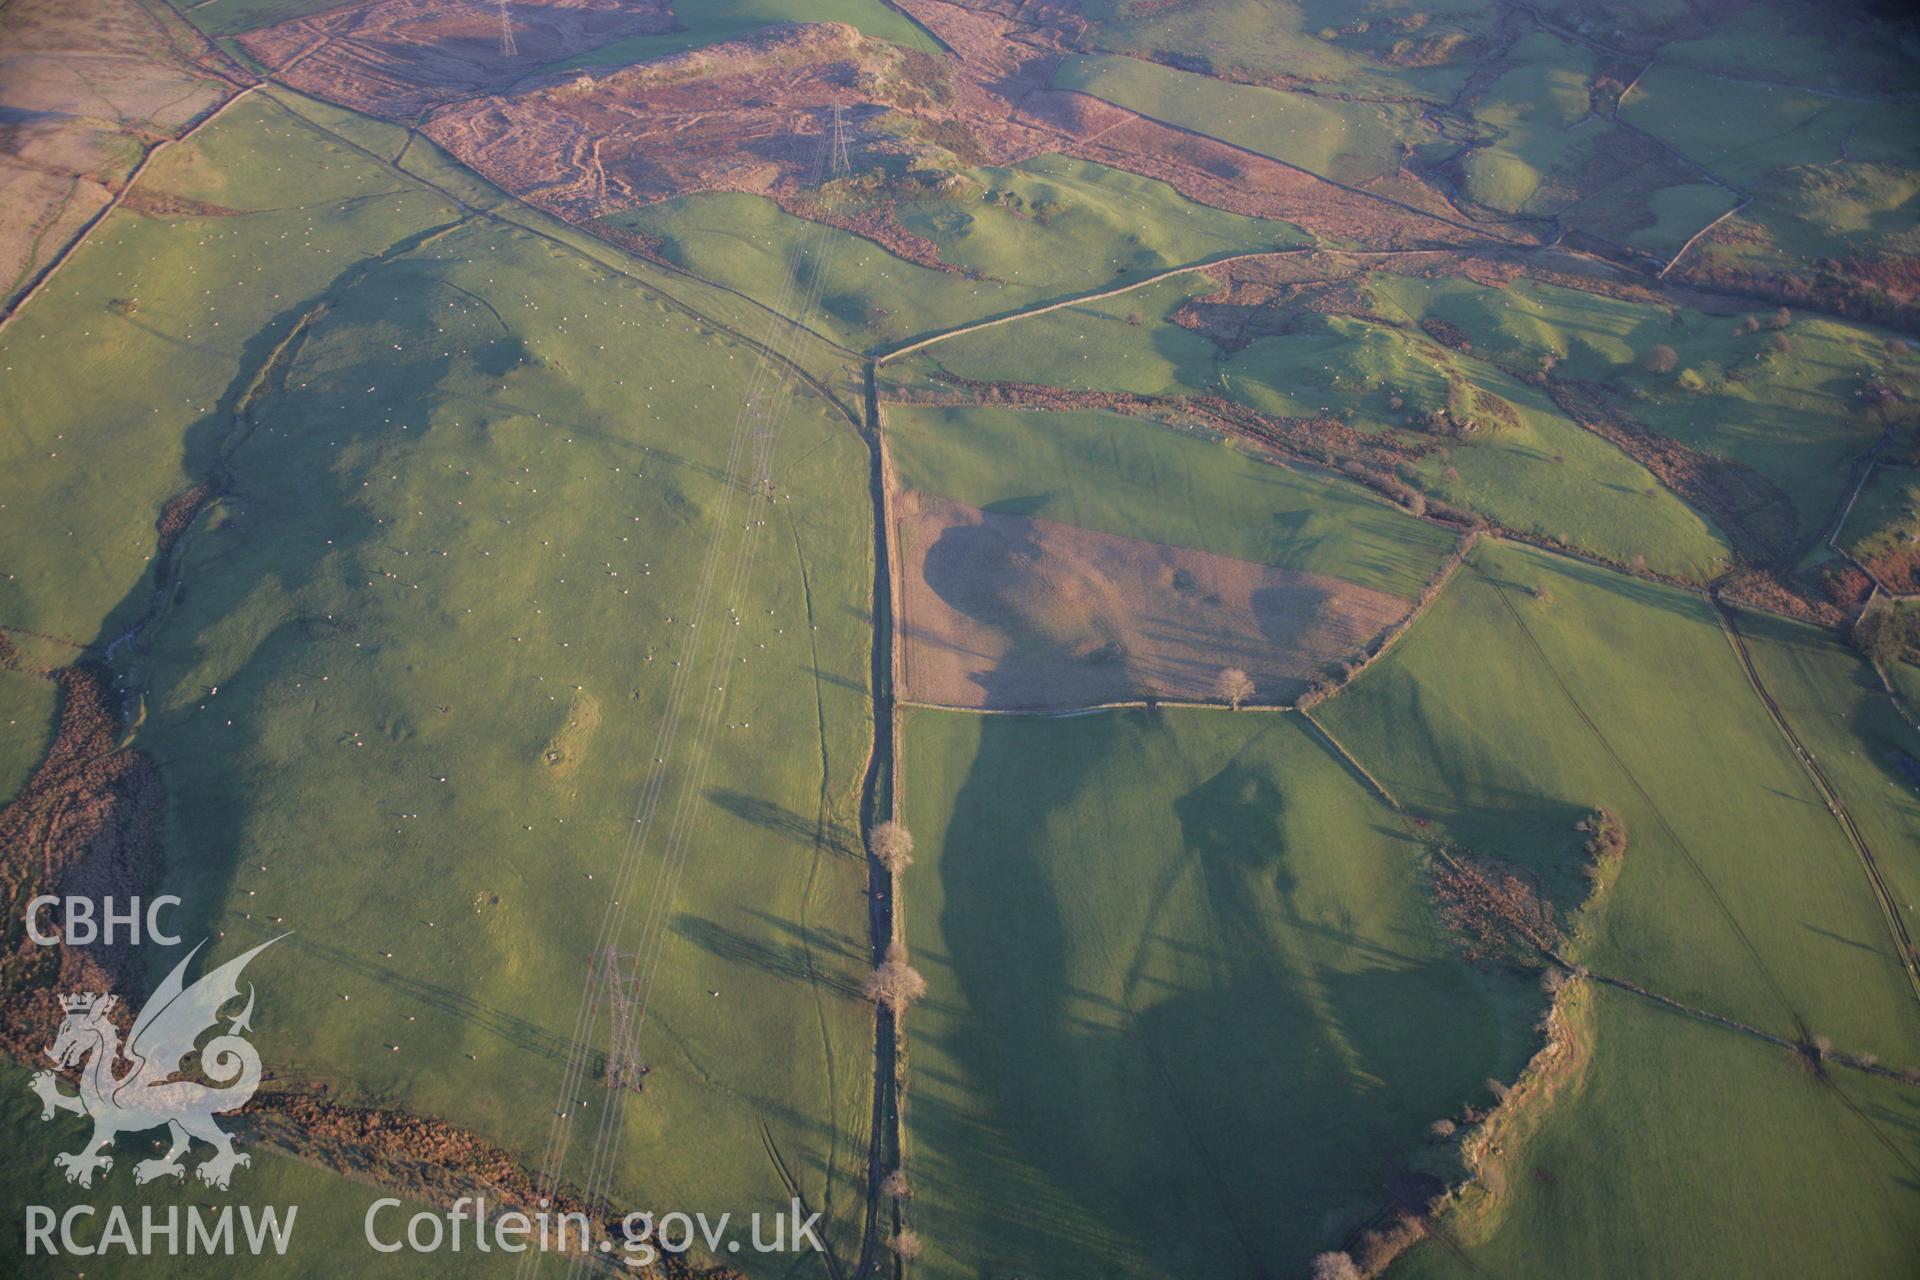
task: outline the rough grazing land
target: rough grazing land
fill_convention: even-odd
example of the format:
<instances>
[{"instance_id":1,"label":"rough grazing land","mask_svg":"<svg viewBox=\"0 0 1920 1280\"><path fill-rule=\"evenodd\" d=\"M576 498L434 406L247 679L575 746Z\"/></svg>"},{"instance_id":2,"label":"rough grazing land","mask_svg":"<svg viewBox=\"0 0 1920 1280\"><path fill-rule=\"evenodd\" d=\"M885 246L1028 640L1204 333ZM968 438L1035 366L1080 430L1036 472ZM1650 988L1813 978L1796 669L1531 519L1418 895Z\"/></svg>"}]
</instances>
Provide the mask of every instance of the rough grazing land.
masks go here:
<instances>
[{"instance_id":1,"label":"rough grazing land","mask_svg":"<svg viewBox=\"0 0 1920 1280\"><path fill-rule=\"evenodd\" d=\"M518 56L501 52L499 10L493 3L446 3L442 0L380 0L286 22L243 37L242 45L294 87L386 118L409 118L434 105L501 88L545 63L578 54L620 38L669 31L674 22L668 0L517 0L508 6Z\"/></svg>"},{"instance_id":2,"label":"rough grazing land","mask_svg":"<svg viewBox=\"0 0 1920 1280\"><path fill-rule=\"evenodd\" d=\"M918 701L952 706L998 708L1065 708L1146 696L1208 700L1222 667L1240 667L1253 678L1260 701L1293 695L1321 665L1357 647L1404 615L1411 605L1397 596L1334 578L1079 528L1056 521L988 511L909 490L898 497L896 510L905 579L901 622L907 695Z\"/></svg>"},{"instance_id":3,"label":"rough grazing land","mask_svg":"<svg viewBox=\"0 0 1920 1280\"><path fill-rule=\"evenodd\" d=\"M149 10L129 0L16 0L0 9L0 210L0 301L26 288L109 202L153 145L178 137L237 90L236 71L216 49L166 10Z\"/></svg>"}]
</instances>

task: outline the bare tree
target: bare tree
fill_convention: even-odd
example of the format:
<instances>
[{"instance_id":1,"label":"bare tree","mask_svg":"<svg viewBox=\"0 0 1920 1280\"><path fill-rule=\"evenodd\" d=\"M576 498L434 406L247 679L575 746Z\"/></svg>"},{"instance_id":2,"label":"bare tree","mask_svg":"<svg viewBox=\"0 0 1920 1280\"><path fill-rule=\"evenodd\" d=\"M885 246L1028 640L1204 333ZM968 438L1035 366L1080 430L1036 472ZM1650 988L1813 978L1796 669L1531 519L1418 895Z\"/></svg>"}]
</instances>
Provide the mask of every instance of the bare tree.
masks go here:
<instances>
[{"instance_id":1,"label":"bare tree","mask_svg":"<svg viewBox=\"0 0 1920 1280\"><path fill-rule=\"evenodd\" d=\"M889 1242L890 1247L894 1253L902 1259L911 1261L921 1256L924 1246L918 1234L911 1230L900 1230Z\"/></svg>"},{"instance_id":2,"label":"bare tree","mask_svg":"<svg viewBox=\"0 0 1920 1280\"><path fill-rule=\"evenodd\" d=\"M908 1005L922 998L926 991L926 981L907 961L906 949L899 942L889 946L886 961L870 974L865 985L865 993L868 999L885 1006L897 1015Z\"/></svg>"},{"instance_id":3,"label":"bare tree","mask_svg":"<svg viewBox=\"0 0 1920 1280\"><path fill-rule=\"evenodd\" d=\"M1252 696L1255 690L1254 683L1244 670L1237 668L1229 668L1222 670L1216 682L1216 694L1229 703L1233 710L1237 711L1246 700Z\"/></svg>"},{"instance_id":4,"label":"bare tree","mask_svg":"<svg viewBox=\"0 0 1920 1280\"><path fill-rule=\"evenodd\" d=\"M903 823L889 820L876 825L870 832L869 845L874 857L892 873L898 874L912 864L913 837Z\"/></svg>"},{"instance_id":5,"label":"bare tree","mask_svg":"<svg viewBox=\"0 0 1920 1280\"><path fill-rule=\"evenodd\" d=\"M1648 352L1645 358L1645 366L1648 371L1657 374L1667 374L1673 372L1678 365L1678 355L1674 348L1666 344L1656 344Z\"/></svg>"},{"instance_id":6,"label":"bare tree","mask_svg":"<svg viewBox=\"0 0 1920 1280\"><path fill-rule=\"evenodd\" d=\"M1310 1275L1312 1280L1364 1280L1361 1271L1349 1255L1344 1252L1332 1251L1319 1254L1312 1261Z\"/></svg>"},{"instance_id":7,"label":"bare tree","mask_svg":"<svg viewBox=\"0 0 1920 1280\"><path fill-rule=\"evenodd\" d=\"M895 1168L883 1181L881 1187L882 1194L895 1199L902 1199L911 1197L911 1189L903 1169Z\"/></svg>"}]
</instances>

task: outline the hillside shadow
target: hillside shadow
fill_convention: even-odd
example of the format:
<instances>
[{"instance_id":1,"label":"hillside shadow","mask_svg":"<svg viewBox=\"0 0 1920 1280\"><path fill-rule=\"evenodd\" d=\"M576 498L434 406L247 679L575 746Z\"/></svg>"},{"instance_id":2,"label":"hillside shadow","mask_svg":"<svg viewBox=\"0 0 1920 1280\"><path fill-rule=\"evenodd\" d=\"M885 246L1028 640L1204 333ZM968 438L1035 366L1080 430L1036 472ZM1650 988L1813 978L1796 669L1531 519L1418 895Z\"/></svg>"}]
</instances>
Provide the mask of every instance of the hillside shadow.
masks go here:
<instances>
[{"instance_id":1,"label":"hillside shadow","mask_svg":"<svg viewBox=\"0 0 1920 1280\"><path fill-rule=\"evenodd\" d=\"M1105 749L1044 752L1047 768L1033 770L1035 725L990 719L956 803L939 864L945 957L963 999L934 1006L940 1031L909 1025L909 1035L942 1050L916 1059L952 1061L959 1074L915 1095L917 1144L942 1154L915 1171L923 1194L968 1219L968 1236L993 1239L995 1268L1097 1276L1103 1256L1151 1256L1171 1274L1246 1277L1293 1274L1381 1204L1427 1126L1496 1067L1493 1028L1461 1014L1484 1007L1461 964L1359 938L1350 922L1308 908L1302 860L1327 853L1295 845L1288 816L1295 802L1272 773L1231 762L1170 802L1178 846L1101 853L1062 835L1085 790L1113 784L1139 756L1127 743L1162 730L1153 712L1121 712ZM1079 977L1126 967L1122 1003L1088 993ZM1143 937L1103 936L1095 922L1144 919ZM1338 971L1312 960L1321 953L1341 957ZM1057 833L1042 846L1030 837L1037 829ZM1136 874L1148 862L1167 873Z\"/></svg>"}]
</instances>

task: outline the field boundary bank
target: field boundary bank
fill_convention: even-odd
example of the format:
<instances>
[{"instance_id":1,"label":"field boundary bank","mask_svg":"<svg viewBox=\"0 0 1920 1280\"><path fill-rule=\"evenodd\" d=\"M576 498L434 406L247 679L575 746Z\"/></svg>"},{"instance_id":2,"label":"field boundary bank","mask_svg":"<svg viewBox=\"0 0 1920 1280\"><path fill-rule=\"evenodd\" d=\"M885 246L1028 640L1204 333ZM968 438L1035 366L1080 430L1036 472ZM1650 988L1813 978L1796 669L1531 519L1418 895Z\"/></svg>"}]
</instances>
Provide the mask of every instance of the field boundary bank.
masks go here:
<instances>
[{"instance_id":1,"label":"field boundary bank","mask_svg":"<svg viewBox=\"0 0 1920 1280\"><path fill-rule=\"evenodd\" d=\"M176 137L163 139L146 150L108 201L79 228L14 299L0 316L0 333L4 333L31 300L51 281L55 274L124 201L156 157L171 147L188 142L202 129L211 124L237 103L262 87L260 82L239 89Z\"/></svg>"},{"instance_id":2,"label":"field boundary bank","mask_svg":"<svg viewBox=\"0 0 1920 1280\"><path fill-rule=\"evenodd\" d=\"M1758 973L1796 1027L1805 1023L1776 975L1700 863L1666 818L1664 812L1573 693L1500 583L1475 565L1475 576L1491 587L1535 657L1567 703L1654 818L1663 833L1693 871L1733 933L1752 957Z\"/></svg>"},{"instance_id":3,"label":"field boundary bank","mask_svg":"<svg viewBox=\"0 0 1920 1280\"><path fill-rule=\"evenodd\" d=\"M1185 274L1207 271L1240 262L1317 255L1362 258L1389 258L1509 252L1530 247L1495 241L1479 245L1442 246L1396 249L1343 248L1319 243L1242 252L1164 269L1126 284L1018 310L926 336L870 356L877 366L948 340L1028 318L1105 300Z\"/></svg>"},{"instance_id":4,"label":"field boundary bank","mask_svg":"<svg viewBox=\"0 0 1920 1280\"><path fill-rule=\"evenodd\" d=\"M1062 708L1020 707L986 707L949 704L910 698L899 698L899 705L919 710L988 716L1019 717L1038 719L1063 719L1123 710L1155 710L1166 709L1235 712L1235 708L1220 702L1140 697ZM1293 704L1247 702L1236 709L1242 713L1290 714L1298 709Z\"/></svg>"},{"instance_id":5,"label":"field boundary bank","mask_svg":"<svg viewBox=\"0 0 1920 1280\"><path fill-rule=\"evenodd\" d=\"M1572 961L1554 949L1536 948L1553 964L1566 972L1630 993L1674 1011L1753 1038L1805 1057L1810 1048L1806 1044L1698 1006L1690 1005L1635 982L1594 971L1583 964ZM1411 825L1415 818L1342 742L1309 712L1302 712L1303 719L1316 730L1321 740L1405 821ZM1910 1078L1895 1069L1850 1055L1827 1052L1822 1059L1911 1086L1920 1087L1920 1077ZM1437 856L1450 857L1430 844L1421 833L1410 828L1409 834Z\"/></svg>"},{"instance_id":6,"label":"field boundary bank","mask_svg":"<svg viewBox=\"0 0 1920 1280\"><path fill-rule=\"evenodd\" d=\"M862 785L862 851L866 857L870 966L877 971L900 938L899 900L903 878L888 868L874 852L873 829L882 823L900 821L902 808L900 703L897 696L903 656L895 615L899 599L898 537L892 505L892 468L877 385L877 361L863 361L862 386L866 426L862 433L870 451L869 496L873 529L874 577L871 585L870 622L872 739ZM866 1185L866 1218L853 1275L863 1279L881 1269L881 1222L890 1209L893 1234L904 1227L901 1201L886 1195L883 1185L890 1170L905 1167L905 1044L899 1016L884 1000L873 1000L873 1070Z\"/></svg>"},{"instance_id":7,"label":"field boundary bank","mask_svg":"<svg viewBox=\"0 0 1920 1280\"><path fill-rule=\"evenodd\" d=\"M1264 153L1192 127L1174 122L1135 107L1126 106L1084 89L1065 90L1132 114L1170 131L1191 138L1198 138L1272 163L1363 199L1373 201L1455 229L1487 237L1507 246L1518 248L1538 248L1539 243L1522 240L1500 240L1487 225L1464 221L1332 178L1280 157ZM1433 188L1449 208L1456 208L1445 191Z\"/></svg>"},{"instance_id":8,"label":"field boundary bank","mask_svg":"<svg viewBox=\"0 0 1920 1280\"><path fill-rule=\"evenodd\" d=\"M1871 848L1844 804L1839 792L1820 767L1812 752L1802 743L1783 710L1766 687L1732 609L1715 598L1716 615L1749 684L1859 860L1886 925L1900 965L1916 1004L1920 1008L1920 968L1913 941Z\"/></svg>"},{"instance_id":9,"label":"field boundary bank","mask_svg":"<svg viewBox=\"0 0 1920 1280\"><path fill-rule=\"evenodd\" d=\"M1827 546L1868 578L1874 589L1863 609L1871 606L1873 594L1883 595L1896 602L1911 602L1920 599L1920 591L1900 592L1888 587L1872 567L1855 556L1840 543L1839 539L1854 508L1874 473L1887 465L1880 461L1879 454L1893 437L1894 429L1890 424L1863 456L1865 465L1847 501L1842 508L1826 540Z\"/></svg>"},{"instance_id":10,"label":"field boundary bank","mask_svg":"<svg viewBox=\"0 0 1920 1280\"><path fill-rule=\"evenodd\" d=\"M310 117L270 92L261 96L308 127L436 195L475 217L523 232L634 283L689 318L720 332L762 357L790 366L796 375L858 429L861 424L860 415L829 388L823 378L800 363L797 356L786 356L729 324L705 312L656 281L630 271L619 259L633 258L655 268L659 265L553 215L499 187L449 157L462 173L541 220L550 221L606 246L616 260L610 261L546 229L471 202L429 178L406 169ZM822 338L816 332L774 308L734 293L767 317L822 342L857 360L858 354ZM310 96L269 76L262 83L304 100ZM682 270L669 268L674 273L707 287L733 293ZM343 107L359 118L393 124Z\"/></svg>"}]
</instances>

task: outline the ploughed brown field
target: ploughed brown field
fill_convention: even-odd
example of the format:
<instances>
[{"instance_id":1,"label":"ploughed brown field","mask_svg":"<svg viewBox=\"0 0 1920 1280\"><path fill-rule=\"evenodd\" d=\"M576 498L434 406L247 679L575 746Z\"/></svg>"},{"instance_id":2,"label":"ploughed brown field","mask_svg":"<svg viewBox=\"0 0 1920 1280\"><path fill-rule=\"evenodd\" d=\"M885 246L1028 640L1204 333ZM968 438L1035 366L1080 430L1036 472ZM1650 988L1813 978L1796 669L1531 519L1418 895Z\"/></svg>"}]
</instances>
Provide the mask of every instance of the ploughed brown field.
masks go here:
<instances>
[{"instance_id":1,"label":"ploughed brown field","mask_svg":"<svg viewBox=\"0 0 1920 1280\"><path fill-rule=\"evenodd\" d=\"M1222 668L1240 668L1252 676L1261 703L1290 699L1324 663L1350 652L1403 617L1413 605L1405 599L1340 579L1089 530L1046 519L983 510L915 491L902 491L894 504L902 577L899 617L905 697L920 703L979 708L1070 708L1144 697L1211 700Z\"/></svg>"}]
</instances>

